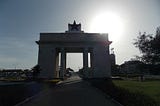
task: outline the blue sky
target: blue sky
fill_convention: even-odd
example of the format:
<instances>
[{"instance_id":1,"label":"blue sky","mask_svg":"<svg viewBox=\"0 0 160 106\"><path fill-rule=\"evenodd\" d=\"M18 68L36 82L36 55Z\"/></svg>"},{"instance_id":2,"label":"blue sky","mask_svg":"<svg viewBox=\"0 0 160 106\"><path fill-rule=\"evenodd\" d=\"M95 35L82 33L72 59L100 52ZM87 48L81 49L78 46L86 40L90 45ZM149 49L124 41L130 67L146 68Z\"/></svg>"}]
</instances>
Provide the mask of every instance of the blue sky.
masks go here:
<instances>
[{"instance_id":1,"label":"blue sky","mask_svg":"<svg viewBox=\"0 0 160 106\"><path fill-rule=\"evenodd\" d=\"M38 51L38 47L34 41L39 40L39 32L65 32L67 29L67 24L72 23L75 19L79 24L79 21L82 25L82 29L86 32L89 32L89 27L91 23L91 19L96 16L99 12L104 11L111 11L119 14L124 21L125 29L123 35L118 41L114 42L111 46L115 48L116 59L118 64L120 64L134 57L134 55L139 55L139 51L133 45L133 39L135 39L139 31L150 33L154 33L156 28L156 27L160 26L160 0L0 0L0 68L30 68L36 64L37 64ZM80 55L78 56L68 56L69 60L69 65L76 69L80 63L79 64Z\"/></svg>"}]
</instances>

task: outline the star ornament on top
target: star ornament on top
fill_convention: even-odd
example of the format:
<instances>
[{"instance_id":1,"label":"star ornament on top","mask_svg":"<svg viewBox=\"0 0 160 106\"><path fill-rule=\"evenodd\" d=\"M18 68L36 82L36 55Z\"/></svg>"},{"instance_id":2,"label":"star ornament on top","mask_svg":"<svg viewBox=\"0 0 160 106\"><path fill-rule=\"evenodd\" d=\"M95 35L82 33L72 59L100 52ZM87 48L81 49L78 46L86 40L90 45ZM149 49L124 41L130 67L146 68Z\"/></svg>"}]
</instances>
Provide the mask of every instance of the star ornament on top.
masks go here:
<instances>
[{"instance_id":1,"label":"star ornament on top","mask_svg":"<svg viewBox=\"0 0 160 106\"><path fill-rule=\"evenodd\" d=\"M83 33L83 31L81 29L81 24L79 23L78 25L75 20L74 20L73 24L68 24L68 31L65 32L68 33Z\"/></svg>"},{"instance_id":2,"label":"star ornament on top","mask_svg":"<svg viewBox=\"0 0 160 106\"><path fill-rule=\"evenodd\" d=\"M79 24L76 24L76 23L75 19L73 24L71 24L71 30L74 31L78 31L79 30L78 26L79 28Z\"/></svg>"}]
</instances>

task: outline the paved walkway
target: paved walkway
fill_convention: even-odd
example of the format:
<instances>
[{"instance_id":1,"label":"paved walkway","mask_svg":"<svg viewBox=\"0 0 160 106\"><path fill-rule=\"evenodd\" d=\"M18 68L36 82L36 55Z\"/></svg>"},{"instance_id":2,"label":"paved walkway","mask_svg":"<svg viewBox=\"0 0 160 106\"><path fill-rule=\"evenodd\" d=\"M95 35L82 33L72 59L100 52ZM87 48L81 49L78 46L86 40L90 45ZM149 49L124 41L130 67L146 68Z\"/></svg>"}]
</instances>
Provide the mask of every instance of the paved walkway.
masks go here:
<instances>
[{"instance_id":1,"label":"paved walkway","mask_svg":"<svg viewBox=\"0 0 160 106\"><path fill-rule=\"evenodd\" d=\"M58 85L56 87L52 87L40 93L36 96L22 105L20 106L120 106L109 99L106 98L104 94L97 89L93 87L91 87L89 83L85 81L82 81L78 76L74 75L74 76Z\"/></svg>"}]
</instances>

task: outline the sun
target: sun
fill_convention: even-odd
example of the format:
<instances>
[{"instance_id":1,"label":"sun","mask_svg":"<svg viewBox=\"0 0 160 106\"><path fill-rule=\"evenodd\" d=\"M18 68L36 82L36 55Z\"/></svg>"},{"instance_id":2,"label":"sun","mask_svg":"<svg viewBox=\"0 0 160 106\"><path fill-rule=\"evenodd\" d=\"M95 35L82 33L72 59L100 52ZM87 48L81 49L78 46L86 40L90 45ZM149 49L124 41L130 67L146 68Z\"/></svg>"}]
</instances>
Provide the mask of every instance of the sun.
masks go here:
<instances>
[{"instance_id":1,"label":"sun","mask_svg":"<svg viewBox=\"0 0 160 106\"><path fill-rule=\"evenodd\" d=\"M90 31L90 32L97 33L108 33L109 35L110 40L115 41L119 40L120 38L123 33L124 29L124 25L123 21L120 16L119 16L116 14L112 12L106 12L98 14L91 20Z\"/></svg>"}]
</instances>

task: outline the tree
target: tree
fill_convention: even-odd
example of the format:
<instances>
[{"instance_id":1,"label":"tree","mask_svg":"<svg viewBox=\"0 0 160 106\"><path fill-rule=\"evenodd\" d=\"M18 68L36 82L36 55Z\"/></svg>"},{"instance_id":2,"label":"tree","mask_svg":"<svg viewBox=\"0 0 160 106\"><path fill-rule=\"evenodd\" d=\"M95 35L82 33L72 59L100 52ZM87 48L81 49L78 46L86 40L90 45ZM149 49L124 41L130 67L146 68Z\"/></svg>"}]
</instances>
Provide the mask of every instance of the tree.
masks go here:
<instances>
[{"instance_id":1,"label":"tree","mask_svg":"<svg viewBox=\"0 0 160 106\"><path fill-rule=\"evenodd\" d=\"M37 78L37 77L39 74L41 70L39 65L35 65L32 69L32 71L33 79Z\"/></svg>"},{"instance_id":2,"label":"tree","mask_svg":"<svg viewBox=\"0 0 160 106\"><path fill-rule=\"evenodd\" d=\"M140 32L139 35L135 41L134 43L135 47L139 48L139 49L142 54L142 56L140 58L144 63L149 64L155 65L160 64L160 27L158 27L156 31L156 33L154 37L152 34L148 34L148 35L145 33L141 34Z\"/></svg>"}]
</instances>

